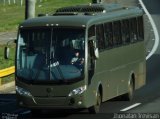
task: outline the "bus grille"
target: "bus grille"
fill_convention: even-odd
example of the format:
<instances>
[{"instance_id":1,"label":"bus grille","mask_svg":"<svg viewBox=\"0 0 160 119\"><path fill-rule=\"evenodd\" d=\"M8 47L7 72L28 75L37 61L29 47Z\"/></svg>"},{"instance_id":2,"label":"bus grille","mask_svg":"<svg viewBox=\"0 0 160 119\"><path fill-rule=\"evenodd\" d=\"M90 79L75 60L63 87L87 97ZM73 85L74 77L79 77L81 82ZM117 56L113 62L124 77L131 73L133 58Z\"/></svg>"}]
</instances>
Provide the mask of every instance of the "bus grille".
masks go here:
<instances>
[{"instance_id":1,"label":"bus grille","mask_svg":"<svg viewBox=\"0 0 160 119\"><path fill-rule=\"evenodd\" d=\"M34 98L36 103L39 105L49 105L58 106L65 105L66 101L66 97L37 97L35 98Z\"/></svg>"}]
</instances>

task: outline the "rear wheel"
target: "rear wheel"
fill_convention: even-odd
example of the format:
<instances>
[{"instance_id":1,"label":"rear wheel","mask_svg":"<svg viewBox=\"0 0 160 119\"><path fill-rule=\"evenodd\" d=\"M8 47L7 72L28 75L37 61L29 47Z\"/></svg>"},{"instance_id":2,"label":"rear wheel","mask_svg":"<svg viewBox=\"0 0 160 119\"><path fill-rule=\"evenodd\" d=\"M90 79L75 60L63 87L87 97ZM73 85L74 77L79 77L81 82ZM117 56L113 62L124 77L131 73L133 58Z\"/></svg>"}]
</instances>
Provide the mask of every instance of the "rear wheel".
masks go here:
<instances>
[{"instance_id":1,"label":"rear wheel","mask_svg":"<svg viewBox=\"0 0 160 119\"><path fill-rule=\"evenodd\" d=\"M91 114L94 114L99 113L102 100L101 96L100 91L98 91L96 97L96 104L94 105L88 109Z\"/></svg>"},{"instance_id":2,"label":"rear wheel","mask_svg":"<svg viewBox=\"0 0 160 119\"><path fill-rule=\"evenodd\" d=\"M130 85L128 87L128 93L124 95L124 100L129 101L131 101L133 99L134 91L134 84L133 80L131 80Z\"/></svg>"}]
</instances>

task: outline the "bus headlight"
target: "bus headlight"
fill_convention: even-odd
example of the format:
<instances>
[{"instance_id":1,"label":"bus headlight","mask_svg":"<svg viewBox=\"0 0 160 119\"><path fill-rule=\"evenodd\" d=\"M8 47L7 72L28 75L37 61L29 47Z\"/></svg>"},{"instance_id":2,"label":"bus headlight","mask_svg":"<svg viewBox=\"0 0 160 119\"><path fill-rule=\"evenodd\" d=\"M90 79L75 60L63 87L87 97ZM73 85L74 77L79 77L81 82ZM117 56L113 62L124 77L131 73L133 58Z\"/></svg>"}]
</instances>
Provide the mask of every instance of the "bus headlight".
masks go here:
<instances>
[{"instance_id":1,"label":"bus headlight","mask_svg":"<svg viewBox=\"0 0 160 119\"><path fill-rule=\"evenodd\" d=\"M81 94L87 89L86 85L82 86L71 91L68 96L69 96L69 97L74 95Z\"/></svg>"},{"instance_id":2,"label":"bus headlight","mask_svg":"<svg viewBox=\"0 0 160 119\"><path fill-rule=\"evenodd\" d=\"M16 86L16 92L21 95L29 97L32 97L31 93L28 91L20 87Z\"/></svg>"}]
</instances>

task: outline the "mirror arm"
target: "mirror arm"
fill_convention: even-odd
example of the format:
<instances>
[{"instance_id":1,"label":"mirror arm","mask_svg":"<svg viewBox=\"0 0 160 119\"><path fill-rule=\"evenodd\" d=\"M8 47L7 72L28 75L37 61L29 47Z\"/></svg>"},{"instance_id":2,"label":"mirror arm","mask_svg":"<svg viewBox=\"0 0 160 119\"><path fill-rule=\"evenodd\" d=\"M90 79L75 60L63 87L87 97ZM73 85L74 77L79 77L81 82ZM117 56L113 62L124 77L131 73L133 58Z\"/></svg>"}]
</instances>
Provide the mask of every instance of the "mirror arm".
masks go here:
<instances>
[{"instance_id":1,"label":"mirror arm","mask_svg":"<svg viewBox=\"0 0 160 119\"><path fill-rule=\"evenodd\" d=\"M11 40L7 42L7 46L9 46L9 44L13 42L13 43L17 43L17 39L12 39L14 40Z\"/></svg>"}]
</instances>

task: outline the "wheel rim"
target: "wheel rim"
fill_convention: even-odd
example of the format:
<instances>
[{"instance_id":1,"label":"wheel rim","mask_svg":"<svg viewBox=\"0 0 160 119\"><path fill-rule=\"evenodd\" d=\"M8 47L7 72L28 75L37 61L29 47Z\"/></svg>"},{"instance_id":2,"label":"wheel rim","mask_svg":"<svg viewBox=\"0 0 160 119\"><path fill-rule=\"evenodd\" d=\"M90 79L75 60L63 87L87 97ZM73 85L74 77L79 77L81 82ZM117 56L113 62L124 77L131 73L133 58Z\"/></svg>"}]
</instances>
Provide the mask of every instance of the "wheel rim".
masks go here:
<instances>
[{"instance_id":1,"label":"wheel rim","mask_svg":"<svg viewBox=\"0 0 160 119\"><path fill-rule=\"evenodd\" d=\"M133 86L133 81L132 81L129 87L129 98L132 99L133 97L133 89L134 91Z\"/></svg>"},{"instance_id":2,"label":"wheel rim","mask_svg":"<svg viewBox=\"0 0 160 119\"><path fill-rule=\"evenodd\" d=\"M99 111L101 103L101 96L99 92L97 94L97 102L95 106L97 113Z\"/></svg>"}]
</instances>

